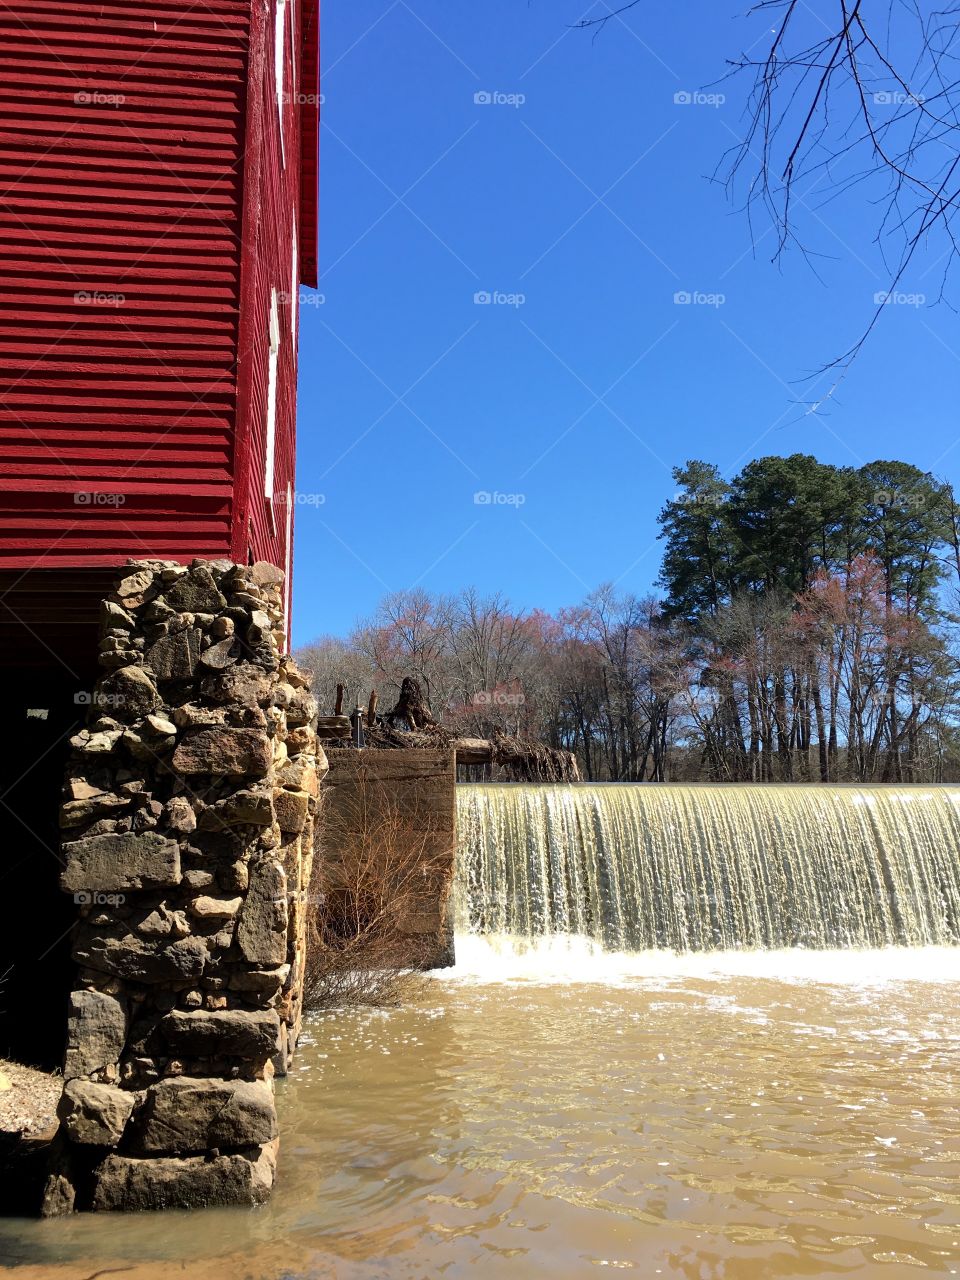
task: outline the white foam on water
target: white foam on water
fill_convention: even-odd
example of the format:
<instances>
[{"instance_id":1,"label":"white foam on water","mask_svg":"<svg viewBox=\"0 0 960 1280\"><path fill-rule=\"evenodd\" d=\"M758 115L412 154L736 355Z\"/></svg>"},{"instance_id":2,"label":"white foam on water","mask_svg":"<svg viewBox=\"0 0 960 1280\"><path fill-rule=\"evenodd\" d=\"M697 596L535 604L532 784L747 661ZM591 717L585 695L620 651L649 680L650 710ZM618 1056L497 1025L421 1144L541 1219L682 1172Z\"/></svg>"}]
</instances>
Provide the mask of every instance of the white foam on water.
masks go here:
<instances>
[{"instance_id":1,"label":"white foam on water","mask_svg":"<svg viewBox=\"0 0 960 1280\"><path fill-rule=\"evenodd\" d=\"M488 935L459 934L456 938L457 966L435 972L436 980L474 984L520 984L593 983L611 985L690 978L713 979L740 977L836 985L865 986L901 982L960 983L960 947L895 947L872 950L753 950L683 953L661 950L633 953L604 951L595 941L579 935L553 935L527 939L504 934Z\"/></svg>"}]
</instances>

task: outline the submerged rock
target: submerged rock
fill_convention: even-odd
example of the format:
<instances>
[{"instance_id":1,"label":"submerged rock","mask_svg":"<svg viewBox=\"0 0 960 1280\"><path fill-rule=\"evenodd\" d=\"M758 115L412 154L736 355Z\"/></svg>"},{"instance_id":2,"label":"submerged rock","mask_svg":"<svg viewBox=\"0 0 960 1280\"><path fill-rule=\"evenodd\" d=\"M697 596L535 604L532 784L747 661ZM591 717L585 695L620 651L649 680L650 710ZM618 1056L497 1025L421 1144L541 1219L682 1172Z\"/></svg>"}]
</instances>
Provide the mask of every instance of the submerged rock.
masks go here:
<instances>
[{"instance_id":1,"label":"submerged rock","mask_svg":"<svg viewBox=\"0 0 960 1280\"><path fill-rule=\"evenodd\" d=\"M267 1200L274 1181L276 1165L276 1146L272 1143L262 1148L255 1148L248 1153L212 1157L198 1156L187 1157L145 1158L109 1155L95 1171L95 1188L92 1206L94 1210L154 1210L168 1208L195 1208L234 1204L257 1205Z\"/></svg>"}]
</instances>

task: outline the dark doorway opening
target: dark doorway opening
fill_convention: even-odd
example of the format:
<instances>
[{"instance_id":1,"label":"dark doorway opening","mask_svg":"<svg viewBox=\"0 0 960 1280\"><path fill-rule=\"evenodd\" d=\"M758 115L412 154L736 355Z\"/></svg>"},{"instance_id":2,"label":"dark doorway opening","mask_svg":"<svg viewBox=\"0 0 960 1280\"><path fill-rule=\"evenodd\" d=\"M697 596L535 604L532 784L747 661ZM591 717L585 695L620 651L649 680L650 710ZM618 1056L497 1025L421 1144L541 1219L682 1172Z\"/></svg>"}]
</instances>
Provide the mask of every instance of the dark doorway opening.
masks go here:
<instances>
[{"instance_id":1,"label":"dark doorway opening","mask_svg":"<svg viewBox=\"0 0 960 1280\"><path fill-rule=\"evenodd\" d=\"M71 934L78 913L74 902L60 890L59 811L69 739L85 722L90 686L63 667L20 669L4 664L5 731L0 736L0 1000L0 1055L48 1070L62 1067L68 994L72 985Z\"/></svg>"}]
</instances>

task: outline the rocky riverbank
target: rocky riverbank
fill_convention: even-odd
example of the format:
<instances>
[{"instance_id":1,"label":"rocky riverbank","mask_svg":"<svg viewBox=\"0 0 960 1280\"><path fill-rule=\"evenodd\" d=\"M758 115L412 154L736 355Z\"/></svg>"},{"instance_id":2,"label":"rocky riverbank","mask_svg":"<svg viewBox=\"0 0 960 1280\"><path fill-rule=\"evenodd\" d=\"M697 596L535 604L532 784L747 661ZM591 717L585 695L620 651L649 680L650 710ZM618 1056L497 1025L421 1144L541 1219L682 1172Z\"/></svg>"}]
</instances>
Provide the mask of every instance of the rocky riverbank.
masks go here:
<instances>
[{"instance_id":1,"label":"rocky riverbank","mask_svg":"<svg viewBox=\"0 0 960 1280\"><path fill-rule=\"evenodd\" d=\"M62 1077L48 1073L7 1060L0 1059L0 1136L5 1139L15 1139L22 1135L40 1135L55 1126L57 1106L63 1083Z\"/></svg>"},{"instance_id":2,"label":"rocky riverbank","mask_svg":"<svg viewBox=\"0 0 960 1280\"><path fill-rule=\"evenodd\" d=\"M63 1083L63 1077L0 1058L0 1211L6 1215L31 1215L35 1213L46 1175L51 1147L57 1128L57 1108Z\"/></svg>"}]
</instances>

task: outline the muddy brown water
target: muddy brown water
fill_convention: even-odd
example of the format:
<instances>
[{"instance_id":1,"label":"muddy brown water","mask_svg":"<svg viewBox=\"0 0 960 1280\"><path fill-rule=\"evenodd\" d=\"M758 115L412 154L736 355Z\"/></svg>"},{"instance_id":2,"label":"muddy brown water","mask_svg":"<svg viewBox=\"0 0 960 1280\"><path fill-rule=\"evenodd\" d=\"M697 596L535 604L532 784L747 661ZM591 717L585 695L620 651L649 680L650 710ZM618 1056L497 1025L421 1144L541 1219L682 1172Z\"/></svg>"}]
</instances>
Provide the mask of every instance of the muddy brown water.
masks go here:
<instances>
[{"instance_id":1,"label":"muddy brown water","mask_svg":"<svg viewBox=\"0 0 960 1280\"><path fill-rule=\"evenodd\" d=\"M785 1277L913 1277L960 1275L960 952L929 949L851 953L750 953L731 957L602 956L572 942L523 956L502 945L469 943L463 969L434 980L416 1005L387 1013L353 1012L313 1019L293 1075L279 1086L282 1129L281 1177L273 1201L261 1209L0 1222L0 1257L20 1280L78 1280L96 1275L136 1280L297 1280L438 1277L597 1277L611 1272L704 1280L781 1280Z\"/></svg>"}]
</instances>

